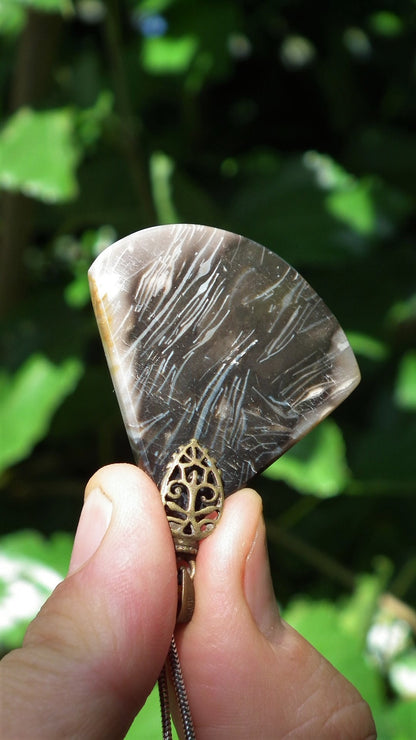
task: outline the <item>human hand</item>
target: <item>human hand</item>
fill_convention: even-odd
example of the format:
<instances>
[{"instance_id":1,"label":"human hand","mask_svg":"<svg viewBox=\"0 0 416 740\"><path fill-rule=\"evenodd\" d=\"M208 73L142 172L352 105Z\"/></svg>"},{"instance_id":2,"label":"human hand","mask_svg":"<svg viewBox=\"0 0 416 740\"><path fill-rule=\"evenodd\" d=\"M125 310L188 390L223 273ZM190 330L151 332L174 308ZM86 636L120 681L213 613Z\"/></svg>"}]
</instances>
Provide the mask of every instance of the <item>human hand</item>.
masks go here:
<instances>
[{"instance_id":1,"label":"human hand","mask_svg":"<svg viewBox=\"0 0 416 740\"><path fill-rule=\"evenodd\" d=\"M86 740L122 738L153 687L165 660L175 623L177 591L175 558L170 531L156 486L141 470L129 465L112 465L97 472L89 483L67 578L57 587L27 631L23 647L8 654L0 664L2 697L0 724L2 740L77 738ZM214 533L200 544L195 579L196 605L192 622L176 630L177 642L198 740L247 740L258 737L262 740L369 740L377 737L369 708L355 689L311 646L281 619L272 590L267 558L260 497L246 489L227 498L222 519Z\"/></svg>"}]
</instances>

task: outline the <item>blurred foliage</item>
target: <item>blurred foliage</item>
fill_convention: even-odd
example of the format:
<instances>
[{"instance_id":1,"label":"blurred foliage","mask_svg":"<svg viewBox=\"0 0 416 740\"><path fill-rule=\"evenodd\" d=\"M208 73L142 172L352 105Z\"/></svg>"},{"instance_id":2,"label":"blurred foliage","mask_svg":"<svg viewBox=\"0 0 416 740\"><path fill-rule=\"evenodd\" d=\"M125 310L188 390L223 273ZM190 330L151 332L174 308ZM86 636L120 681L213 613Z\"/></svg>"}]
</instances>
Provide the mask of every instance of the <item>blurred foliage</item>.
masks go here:
<instances>
[{"instance_id":1,"label":"blurred foliage","mask_svg":"<svg viewBox=\"0 0 416 740\"><path fill-rule=\"evenodd\" d=\"M0 639L4 651L20 643L25 625L65 571L86 480L100 464L131 459L89 302L86 269L97 254L118 237L153 224L174 221L205 223L239 232L264 244L296 266L330 306L347 332L362 369L362 383L345 405L254 482L262 493L269 525L271 562L285 616L358 686L371 703L382 740L410 740L415 737L416 522L416 254L415 245L416 153L416 4L411 0L380 4L374 0L362 4L218 0L73 0L2 0L0 7L0 87L1 91L0 184L2 199L0 285L0 493L2 500L0 567ZM159 736L157 701L153 694L128 736Z\"/></svg>"},{"instance_id":2,"label":"blurred foliage","mask_svg":"<svg viewBox=\"0 0 416 740\"><path fill-rule=\"evenodd\" d=\"M1 538L0 563L0 634L3 647L10 649L20 645L28 624L35 616L50 593L66 574L72 545L72 537L67 533L55 533L46 541L39 532L29 531L20 531Z\"/></svg>"},{"instance_id":3,"label":"blurred foliage","mask_svg":"<svg viewBox=\"0 0 416 740\"><path fill-rule=\"evenodd\" d=\"M0 420L2 429L6 431L0 450L0 472L6 470L12 465L27 457L37 442L44 438L49 426L50 419L66 395L73 389L82 371L81 363L74 359L67 359L60 367L56 367L46 358L33 353L10 379L5 376L0 377Z\"/></svg>"},{"instance_id":4,"label":"blurred foliage","mask_svg":"<svg viewBox=\"0 0 416 740\"><path fill-rule=\"evenodd\" d=\"M322 497L336 495L343 492L346 487L349 475L346 461L345 448L341 430L332 420L328 419L319 425L297 444L290 454L285 455L273 464L264 472L265 476L275 480L283 480L300 492Z\"/></svg>"},{"instance_id":5,"label":"blurred foliage","mask_svg":"<svg viewBox=\"0 0 416 740\"><path fill-rule=\"evenodd\" d=\"M38 112L23 108L10 118L3 129L0 141L0 158L1 163L0 186L4 189L21 192L32 197L49 202L69 200L77 194L77 185L75 177L75 168L77 161L77 154L73 141L72 131L73 127L70 112L65 109L45 112ZM45 148L44 141L54 141L54 148Z\"/></svg>"}]
</instances>

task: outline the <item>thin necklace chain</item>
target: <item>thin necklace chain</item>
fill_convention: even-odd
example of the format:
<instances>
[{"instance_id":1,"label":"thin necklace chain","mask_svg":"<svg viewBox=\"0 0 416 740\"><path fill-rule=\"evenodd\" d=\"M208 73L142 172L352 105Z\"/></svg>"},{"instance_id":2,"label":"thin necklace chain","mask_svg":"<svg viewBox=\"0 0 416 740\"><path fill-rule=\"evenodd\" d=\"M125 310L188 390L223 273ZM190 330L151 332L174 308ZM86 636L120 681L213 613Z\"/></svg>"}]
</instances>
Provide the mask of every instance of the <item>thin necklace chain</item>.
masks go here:
<instances>
[{"instance_id":1,"label":"thin necklace chain","mask_svg":"<svg viewBox=\"0 0 416 740\"><path fill-rule=\"evenodd\" d=\"M168 689L168 674L169 674L173 685L183 727L185 740L196 740L189 702L183 677L176 642L173 635L167 659L158 680L160 704L161 709L163 740L172 740L171 720Z\"/></svg>"}]
</instances>

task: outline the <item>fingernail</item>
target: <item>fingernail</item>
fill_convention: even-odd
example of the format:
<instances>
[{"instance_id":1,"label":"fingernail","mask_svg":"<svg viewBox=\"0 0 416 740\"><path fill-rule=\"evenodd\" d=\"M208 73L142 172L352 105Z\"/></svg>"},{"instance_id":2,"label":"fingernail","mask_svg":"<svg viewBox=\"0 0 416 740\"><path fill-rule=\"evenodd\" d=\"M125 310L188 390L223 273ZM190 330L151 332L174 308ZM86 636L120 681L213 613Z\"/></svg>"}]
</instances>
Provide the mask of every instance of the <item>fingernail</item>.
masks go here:
<instances>
[{"instance_id":1,"label":"fingernail","mask_svg":"<svg viewBox=\"0 0 416 740\"><path fill-rule=\"evenodd\" d=\"M110 523L112 511L112 503L110 499L105 496L101 489L98 488L91 491L85 501L82 509L74 541L68 574L69 576L81 568L92 556L96 551L101 543Z\"/></svg>"},{"instance_id":2,"label":"fingernail","mask_svg":"<svg viewBox=\"0 0 416 740\"><path fill-rule=\"evenodd\" d=\"M259 629L267 639L271 639L276 629L281 624L280 615L273 587L271 576L266 542L264 520L260 519L253 541L251 549L247 557L244 578L244 589L247 602L253 617Z\"/></svg>"}]
</instances>

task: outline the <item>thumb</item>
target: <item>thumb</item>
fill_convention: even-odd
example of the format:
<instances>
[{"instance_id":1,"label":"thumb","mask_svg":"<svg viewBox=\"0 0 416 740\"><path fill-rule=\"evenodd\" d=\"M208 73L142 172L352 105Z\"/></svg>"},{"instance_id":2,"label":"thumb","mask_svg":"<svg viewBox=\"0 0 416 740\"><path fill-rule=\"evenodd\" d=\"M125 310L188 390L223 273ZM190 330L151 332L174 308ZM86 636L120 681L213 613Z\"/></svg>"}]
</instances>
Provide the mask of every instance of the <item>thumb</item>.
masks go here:
<instances>
[{"instance_id":1,"label":"thumb","mask_svg":"<svg viewBox=\"0 0 416 740\"><path fill-rule=\"evenodd\" d=\"M8 740L27 737L46 739L60 737L104 738L123 736L154 685L165 659L174 627L177 595L175 556L170 532L156 486L141 470L129 465L112 465L97 472L88 484L67 578L57 587L27 631L23 647L8 654L1 663L2 709L1 736Z\"/></svg>"}]
</instances>

